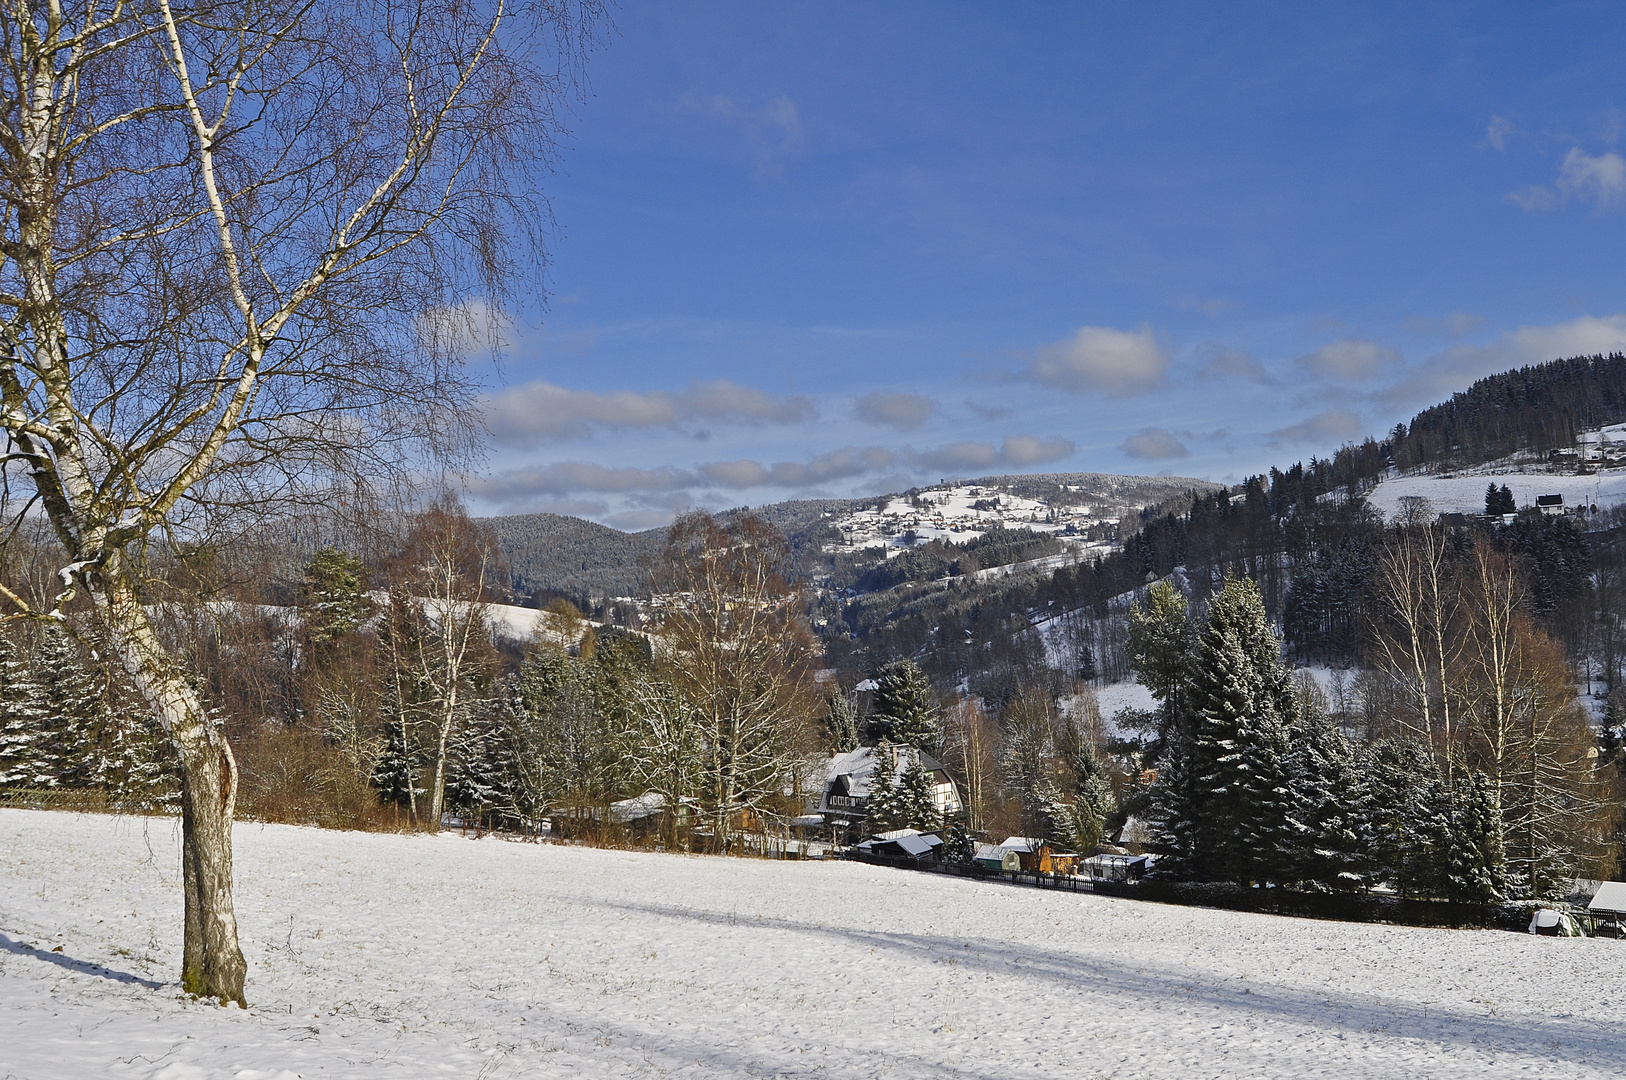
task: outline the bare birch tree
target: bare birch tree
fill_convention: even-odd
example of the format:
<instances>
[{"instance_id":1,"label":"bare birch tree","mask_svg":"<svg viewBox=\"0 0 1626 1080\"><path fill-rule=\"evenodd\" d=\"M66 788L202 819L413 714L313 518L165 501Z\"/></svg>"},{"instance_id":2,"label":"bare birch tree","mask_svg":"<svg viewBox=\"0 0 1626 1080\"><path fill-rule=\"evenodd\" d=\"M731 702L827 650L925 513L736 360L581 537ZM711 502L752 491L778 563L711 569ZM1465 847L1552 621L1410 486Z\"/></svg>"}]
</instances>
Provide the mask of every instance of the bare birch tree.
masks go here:
<instances>
[{"instance_id":1,"label":"bare birch tree","mask_svg":"<svg viewBox=\"0 0 1626 1080\"><path fill-rule=\"evenodd\" d=\"M115 653L179 752L183 774L184 987L195 994L243 1002L245 973L232 900L231 822L238 778L231 752L145 607L151 548L220 530L233 513L315 498L331 475L380 477L422 452L455 452L472 446L471 388L456 360L479 313L500 304L519 271L536 264L541 206L525 172L552 157L560 116L600 21L596 0L545 0L515 8L506 0L363 0L335 5L296 0L15 2L0 17L0 492L5 534L44 515L61 550L60 588L45 604L0 581L6 617L61 620L75 599L90 598Z\"/></svg>"},{"instance_id":2,"label":"bare birch tree","mask_svg":"<svg viewBox=\"0 0 1626 1080\"><path fill-rule=\"evenodd\" d=\"M1612 827L1612 778L1602 771L1592 733L1576 695L1576 683L1560 645L1530 623L1528 593L1516 564L1483 538L1475 540L1462 571L1465 600L1464 644L1451 681L1463 700L1474 764L1489 777L1504 815L1509 875L1528 896L1542 896L1567 878L1598 871L1596 860Z\"/></svg>"},{"instance_id":3,"label":"bare birch tree","mask_svg":"<svg viewBox=\"0 0 1626 1080\"><path fill-rule=\"evenodd\" d=\"M472 522L458 505L444 499L417 518L397 566L391 590L393 619L411 622L389 635L400 670L391 677L416 691L400 707L404 735L409 727L426 756L427 807L422 821L437 830L443 815L449 755L478 704L495 664L486 581L494 558L495 539Z\"/></svg>"},{"instance_id":4,"label":"bare birch tree","mask_svg":"<svg viewBox=\"0 0 1626 1080\"><path fill-rule=\"evenodd\" d=\"M1409 707L1405 721L1442 759L1449 780L1457 737L1450 672L1456 667L1461 648L1461 603L1450 566L1443 531L1427 523L1415 523L1391 533L1380 552L1372 588L1378 616L1373 623L1371 657L1392 679Z\"/></svg>"},{"instance_id":5,"label":"bare birch tree","mask_svg":"<svg viewBox=\"0 0 1626 1080\"><path fill-rule=\"evenodd\" d=\"M696 793L719 848L730 849L737 816L744 812L762 816L796 780L799 761L817 752L814 719L822 703L812 678L820 654L802 612L802 594L783 575L787 554L783 539L762 520L744 514L726 527L701 512L680 518L669 530L667 545L653 575L654 590L664 604L659 631L666 677L694 715L701 750Z\"/></svg>"}]
</instances>

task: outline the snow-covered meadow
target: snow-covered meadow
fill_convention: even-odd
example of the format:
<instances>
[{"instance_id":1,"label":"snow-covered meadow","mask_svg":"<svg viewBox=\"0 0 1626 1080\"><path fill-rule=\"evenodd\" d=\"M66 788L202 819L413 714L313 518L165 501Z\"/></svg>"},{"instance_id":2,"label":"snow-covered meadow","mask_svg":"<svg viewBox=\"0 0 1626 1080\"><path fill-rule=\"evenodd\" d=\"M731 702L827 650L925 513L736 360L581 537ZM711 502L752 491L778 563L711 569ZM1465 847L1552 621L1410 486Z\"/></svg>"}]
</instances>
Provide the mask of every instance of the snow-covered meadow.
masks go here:
<instances>
[{"instance_id":1,"label":"snow-covered meadow","mask_svg":"<svg viewBox=\"0 0 1626 1080\"><path fill-rule=\"evenodd\" d=\"M1367 495L1367 504L1391 521L1401 513L1401 498L1409 496L1420 496L1427 499L1432 513L1478 513L1484 511L1486 486L1491 482L1509 488L1520 508L1534 506L1538 495L1562 493L1566 507L1596 505L1601 509L1609 509L1626 501L1626 472L1613 471L1581 476L1534 472L1530 473L1492 472L1488 468L1444 476L1417 474L1384 479Z\"/></svg>"},{"instance_id":2,"label":"snow-covered meadow","mask_svg":"<svg viewBox=\"0 0 1626 1080\"><path fill-rule=\"evenodd\" d=\"M176 985L180 905L174 821L0 810L0 1077L62 1078L519 1077L1613 1077L1626 1073L1626 942L1312 922L1019 888L840 863L786 863L630 853L441 836L398 837L243 824L236 831L242 942L251 965L248 1012L186 1001Z\"/></svg>"}]
</instances>

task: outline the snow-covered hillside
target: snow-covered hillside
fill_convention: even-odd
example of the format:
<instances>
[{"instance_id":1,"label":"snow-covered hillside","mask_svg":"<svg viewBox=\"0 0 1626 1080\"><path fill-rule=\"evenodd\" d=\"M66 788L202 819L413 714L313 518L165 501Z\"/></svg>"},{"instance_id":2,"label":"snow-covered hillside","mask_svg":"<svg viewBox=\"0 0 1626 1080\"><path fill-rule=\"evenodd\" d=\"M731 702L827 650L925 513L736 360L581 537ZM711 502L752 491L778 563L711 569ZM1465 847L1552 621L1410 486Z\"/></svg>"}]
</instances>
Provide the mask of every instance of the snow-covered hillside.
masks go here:
<instances>
[{"instance_id":1,"label":"snow-covered hillside","mask_svg":"<svg viewBox=\"0 0 1626 1080\"><path fill-rule=\"evenodd\" d=\"M1402 496L1420 496L1427 499L1434 513L1483 513L1485 504L1486 487L1492 482L1510 488L1520 509L1534 505L1537 495L1563 494L1565 506L1594 505L1606 509L1626 502L1626 470L1607 470L1588 476L1539 472L1519 473L1466 471L1448 475L1403 475L1382 480L1368 496L1368 504L1387 518L1393 518L1400 510Z\"/></svg>"},{"instance_id":2,"label":"snow-covered hillside","mask_svg":"<svg viewBox=\"0 0 1626 1080\"><path fill-rule=\"evenodd\" d=\"M1626 446L1626 423L1580 433L1572 450L1556 450L1551 464L1539 452L1527 450L1499 460L1445 474L1411 473L1384 478L1368 496L1368 505L1392 520L1400 511L1401 499L1410 495L1426 498L1433 513L1480 513L1484 511L1486 488L1492 482L1509 487L1519 508L1534 507L1538 495L1562 494L1566 508L1597 506L1601 511L1626 503L1626 468L1621 467L1622 453ZM1598 467L1592 475L1578 475L1574 466L1583 461ZM1558 459L1562 453L1570 453L1567 465Z\"/></svg>"},{"instance_id":3,"label":"snow-covered hillside","mask_svg":"<svg viewBox=\"0 0 1626 1080\"><path fill-rule=\"evenodd\" d=\"M826 546L829 551L846 551L883 547L890 556L919 543L937 539L960 543L973 539L994 528L1023 528L1053 534L1085 547L1084 530L1103 521L1117 521L1117 512L1085 505L1053 507L1039 499L1025 498L978 484L954 484L920 491L915 502L904 496L891 496L832 521L842 540ZM1109 545L1097 544L1104 552Z\"/></svg>"},{"instance_id":4,"label":"snow-covered hillside","mask_svg":"<svg viewBox=\"0 0 1626 1080\"><path fill-rule=\"evenodd\" d=\"M847 864L725 860L436 837L397 837L242 824L237 828L238 903L253 1006L247 1012L186 1002L175 985L181 907L174 822L0 810L0 1077L287 1080L297 1077L926 1077L1614 1077L1626 1072L1626 1001L1617 976L1626 943L1314 922L1017 888Z\"/></svg>"}]
</instances>

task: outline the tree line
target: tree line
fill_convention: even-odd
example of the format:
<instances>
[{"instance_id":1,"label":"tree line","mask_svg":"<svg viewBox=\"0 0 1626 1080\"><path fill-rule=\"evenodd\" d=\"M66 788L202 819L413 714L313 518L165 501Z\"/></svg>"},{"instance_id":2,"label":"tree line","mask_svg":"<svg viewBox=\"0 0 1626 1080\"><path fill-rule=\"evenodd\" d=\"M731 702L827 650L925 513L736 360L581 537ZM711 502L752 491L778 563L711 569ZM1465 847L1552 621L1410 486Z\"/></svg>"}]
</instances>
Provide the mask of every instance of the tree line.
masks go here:
<instances>
[{"instance_id":1,"label":"tree line","mask_svg":"<svg viewBox=\"0 0 1626 1080\"><path fill-rule=\"evenodd\" d=\"M1325 696L1311 679L1293 683L1255 582L1230 578L1198 617L1175 587L1160 582L1131 611L1130 648L1138 676L1159 702L1143 757L1156 776L1139 795L1163 874L1192 879L1345 891L1387 884L1407 894L1479 902L1562 893L1574 878L1605 875L1615 862L1621 795L1618 763L1600 756L1559 646L1531 623L1516 564L1481 538L1457 562L1448 562L1442 529L1398 530L1378 554L1381 612L1374 627L1376 672L1391 692L1377 723L1363 728L1330 711Z\"/></svg>"}]
</instances>

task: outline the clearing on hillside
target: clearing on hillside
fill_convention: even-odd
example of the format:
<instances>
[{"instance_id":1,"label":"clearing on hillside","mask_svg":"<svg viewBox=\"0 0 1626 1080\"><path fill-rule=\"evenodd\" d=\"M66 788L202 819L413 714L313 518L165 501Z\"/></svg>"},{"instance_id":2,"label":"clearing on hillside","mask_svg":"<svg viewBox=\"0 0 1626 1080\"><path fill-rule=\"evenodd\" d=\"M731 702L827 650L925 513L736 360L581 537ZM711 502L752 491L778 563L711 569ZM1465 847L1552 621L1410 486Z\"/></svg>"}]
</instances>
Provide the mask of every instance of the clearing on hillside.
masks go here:
<instances>
[{"instance_id":1,"label":"clearing on hillside","mask_svg":"<svg viewBox=\"0 0 1626 1080\"><path fill-rule=\"evenodd\" d=\"M369 835L239 823L236 830L238 912L250 971L248 1012L187 1002L178 987L178 828L171 818L132 818L0 810L0 1077L287 1080L293 1077L1170 1077L1615 1077L1626 1073L1626 995L1619 978L1626 942L1304 921L1017 888L843 863L788 863L619 852L444 836Z\"/></svg>"}]
</instances>

